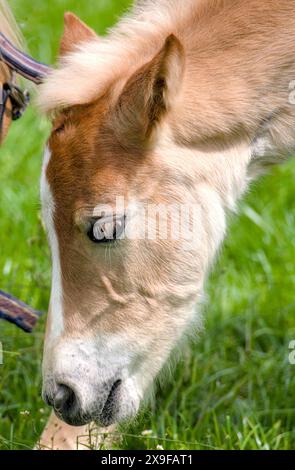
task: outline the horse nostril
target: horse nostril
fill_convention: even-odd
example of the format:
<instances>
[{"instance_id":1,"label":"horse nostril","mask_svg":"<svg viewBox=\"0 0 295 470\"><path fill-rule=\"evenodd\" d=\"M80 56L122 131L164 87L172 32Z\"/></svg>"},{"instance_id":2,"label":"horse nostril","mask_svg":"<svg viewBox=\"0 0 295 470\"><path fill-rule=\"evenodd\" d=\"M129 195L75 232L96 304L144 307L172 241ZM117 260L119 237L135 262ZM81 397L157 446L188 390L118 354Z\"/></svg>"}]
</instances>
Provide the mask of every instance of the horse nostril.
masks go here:
<instances>
[{"instance_id":1,"label":"horse nostril","mask_svg":"<svg viewBox=\"0 0 295 470\"><path fill-rule=\"evenodd\" d=\"M58 384L58 388L56 394L54 398L53 406L55 410L56 411L60 413L67 412L69 412L75 405L77 400L74 391L69 387L63 384Z\"/></svg>"}]
</instances>

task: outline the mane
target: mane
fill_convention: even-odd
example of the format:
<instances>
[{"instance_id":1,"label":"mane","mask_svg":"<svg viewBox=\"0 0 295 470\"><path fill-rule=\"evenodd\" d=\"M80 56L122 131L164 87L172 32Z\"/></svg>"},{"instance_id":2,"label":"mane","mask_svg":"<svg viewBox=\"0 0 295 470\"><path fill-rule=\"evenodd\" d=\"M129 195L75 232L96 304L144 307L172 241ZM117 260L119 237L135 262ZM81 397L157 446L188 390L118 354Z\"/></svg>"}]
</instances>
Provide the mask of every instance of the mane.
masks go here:
<instances>
[{"instance_id":1,"label":"mane","mask_svg":"<svg viewBox=\"0 0 295 470\"><path fill-rule=\"evenodd\" d=\"M0 31L15 45L21 49L23 43L22 36L14 18L9 6L6 0L0 0ZM0 73L7 73L6 69L0 61Z\"/></svg>"},{"instance_id":2,"label":"mane","mask_svg":"<svg viewBox=\"0 0 295 470\"><path fill-rule=\"evenodd\" d=\"M21 47L23 40L19 29L10 8L6 0L0 0L0 29L3 34L11 41L17 46Z\"/></svg>"},{"instance_id":3,"label":"mane","mask_svg":"<svg viewBox=\"0 0 295 470\"><path fill-rule=\"evenodd\" d=\"M190 17L192 10L196 11L196 0L186 0L185 8L181 0L143 0L137 2L132 11L122 18L116 27L110 30L106 38L99 38L79 44L73 52L61 58L57 69L53 71L45 82L40 88L38 103L42 110L49 112L53 110L90 102L103 94L111 83L121 77L128 77L138 68L152 58L157 50L160 50L165 39L171 33L177 34L180 25ZM198 5L203 1L199 0Z\"/></svg>"}]
</instances>

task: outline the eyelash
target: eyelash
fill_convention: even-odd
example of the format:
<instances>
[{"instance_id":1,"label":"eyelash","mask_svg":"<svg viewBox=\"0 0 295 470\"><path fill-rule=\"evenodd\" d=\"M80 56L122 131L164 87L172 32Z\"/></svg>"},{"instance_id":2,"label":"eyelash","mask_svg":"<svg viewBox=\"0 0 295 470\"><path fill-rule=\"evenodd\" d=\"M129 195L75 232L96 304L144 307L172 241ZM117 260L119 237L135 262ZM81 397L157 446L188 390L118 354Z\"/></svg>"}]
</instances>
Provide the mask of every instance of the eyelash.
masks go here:
<instances>
[{"instance_id":1,"label":"eyelash","mask_svg":"<svg viewBox=\"0 0 295 470\"><path fill-rule=\"evenodd\" d=\"M61 125L54 130L54 133L57 134L62 133L65 129L65 124L63 124Z\"/></svg>"},{"instance_id":2,"label":"eyelash","mask_svg":"<svg viewBox=\"0 0 295 470\"><path fill-rule=\"evenodd\" d=\"M94 243L99 244L107 243L111 243L117 240L124 238L125 228L125 216L121 217L115 218L103 218L96 220L92 221L91 226L87 233L88 238Z\"/></svg>"}]
</instances>

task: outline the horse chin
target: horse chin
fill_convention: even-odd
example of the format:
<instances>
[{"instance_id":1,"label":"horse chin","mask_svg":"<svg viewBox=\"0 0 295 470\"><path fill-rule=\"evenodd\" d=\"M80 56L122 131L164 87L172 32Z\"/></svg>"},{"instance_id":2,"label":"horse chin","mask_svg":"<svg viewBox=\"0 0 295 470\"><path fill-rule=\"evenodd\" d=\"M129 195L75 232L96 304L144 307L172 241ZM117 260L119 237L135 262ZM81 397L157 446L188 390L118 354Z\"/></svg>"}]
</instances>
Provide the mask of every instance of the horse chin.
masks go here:
<instances>
[{"instance_id":1,"label":"horse chin","mask_svg":"<svg viewBox=\"0 0 295 470\"><path fill-rule=\"evenodd\" d=\"M140 398L133 387L129 384L123 383L118 382L111 391L103 408L99 415L94 417L94 421L100 426L106 427L126 421L127 421L135 417L139 409L140 403Z\"/></svg>"}]
</instances>

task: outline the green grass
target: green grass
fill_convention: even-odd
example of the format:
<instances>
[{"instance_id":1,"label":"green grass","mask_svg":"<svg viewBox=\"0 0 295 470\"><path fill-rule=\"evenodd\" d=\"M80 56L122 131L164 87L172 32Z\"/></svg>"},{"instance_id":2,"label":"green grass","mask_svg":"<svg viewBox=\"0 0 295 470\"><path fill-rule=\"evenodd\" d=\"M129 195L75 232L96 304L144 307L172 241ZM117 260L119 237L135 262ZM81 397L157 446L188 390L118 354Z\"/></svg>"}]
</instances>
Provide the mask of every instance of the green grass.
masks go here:
<instances>
[{"instance_id":1,"label":"green grass","mask_svg":"<svg viewBox=\"0 0 295 470\"><path fill-rule=\"evenodd\" d=\"M120 449L154 449L158 444L167 449L290 449L295 448L295 367L288 363L289 343L295 336L295 263L295 164L291 162L283 167L277 168L253 186L250 192L241 205L240 215L232 218L228 238L207 287L208 299L204 306L205 328L198 341L186 347L175 371L159 385L154 403L142 412L134 424L120 429L121 436ZM40 220L38 189L42 150L50 125L31 107L22 120L13 125L9 137L0 151L0 287L20 297L37 308L46 310L49 295L50 275L49 253ZM41 380L40 370L44 325L44 318L32 336L23 334L8 324L0 322L0 336L4 349L4 365L0 367L0 449L24 449L32 447L44 425L49 412L40 398ZM100 0L94 1L62 0L41 1L13 0L12 5L32 53L38 58L48 62L54 61L62 26L63 11L70 9L81 15L83 19L101 33L113 23L129 2L120 0ZM143 430L152 430L149 436L142 436Z\"/></svg>"}]
</instances>

